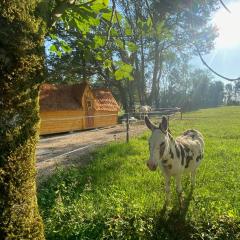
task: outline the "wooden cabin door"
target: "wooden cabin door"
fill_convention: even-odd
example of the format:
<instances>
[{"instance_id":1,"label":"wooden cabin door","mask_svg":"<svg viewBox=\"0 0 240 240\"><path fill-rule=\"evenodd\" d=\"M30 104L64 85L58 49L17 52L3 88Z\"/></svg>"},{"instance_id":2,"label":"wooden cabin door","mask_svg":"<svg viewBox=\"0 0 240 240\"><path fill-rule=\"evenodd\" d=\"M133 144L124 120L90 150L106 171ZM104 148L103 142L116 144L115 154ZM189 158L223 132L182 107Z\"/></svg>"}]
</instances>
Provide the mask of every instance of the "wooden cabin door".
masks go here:
<instances>
[{"instance_id":1,"label":"wooden cabin door","mask_svg":"<svg viewBox=\"0 0 240 240\"><path fill-rule=\"evenodd\" d=\"M87 98L85 102L86 102L86 128L93 128L94 126L94 113L93 104L93 100L89 98Z\"/></svg>"}]
</instances>

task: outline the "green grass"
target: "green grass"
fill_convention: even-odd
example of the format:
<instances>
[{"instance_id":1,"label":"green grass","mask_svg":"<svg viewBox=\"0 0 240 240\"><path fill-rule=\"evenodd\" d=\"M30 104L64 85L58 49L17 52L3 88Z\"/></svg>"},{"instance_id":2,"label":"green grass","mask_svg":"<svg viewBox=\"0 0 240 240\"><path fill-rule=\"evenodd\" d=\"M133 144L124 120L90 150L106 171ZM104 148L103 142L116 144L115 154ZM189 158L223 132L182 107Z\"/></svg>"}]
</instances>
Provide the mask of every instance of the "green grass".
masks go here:
<instances>
[{"instance_id":1,"label":"green grass","mask_svg":"<svg viewBox=\"0 0 240 240\"><path fill-rule=\"evenodd\" d=\"M205 157L199 168L197 175L196 187L191 194L188 175L184 177L183 182L185 193L185 207L180 209L172 181L172 199L168 209L163 209L164 197L164 180L159 171L152 172L147 169L146 162L149 154L147 140L149 132L137 139L131 139L130 143L116 143L108 145L87 157L94 159L87 167L60 170L39 187L39 202L45 225L46 239L53 239L179 239L240 239L240 107L221 107L223 108L207 109L185 114L186 120L177 120L170 123L174 137L190 127L200 130L203 134L205 139Z\"/></svg>"}]
</instances>

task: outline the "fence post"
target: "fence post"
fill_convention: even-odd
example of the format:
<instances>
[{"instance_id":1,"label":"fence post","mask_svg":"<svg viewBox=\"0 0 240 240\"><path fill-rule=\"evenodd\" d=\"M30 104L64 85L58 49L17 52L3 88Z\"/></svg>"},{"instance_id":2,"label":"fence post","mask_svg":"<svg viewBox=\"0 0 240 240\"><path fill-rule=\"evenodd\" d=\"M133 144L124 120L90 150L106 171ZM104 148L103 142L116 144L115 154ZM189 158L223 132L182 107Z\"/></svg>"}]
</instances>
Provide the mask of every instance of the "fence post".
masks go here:
<instances>
[{"instance_id":1,"label":"fence post","mask_svg":"<svg viewBox=\"0 0 240 240\"><path fill-rule=\"evenodd\" d=\"M127 117L126 128L126 141L128 144L129 140L129 113L127 113Z\"/></svg>"},{"instance_id":2,"label":"fence post","mask_svg":"<svg viewBox=\"0 0 240 240\"><path fill-rule=\"evenodd\" d=\"M181 114L180 118L182 121L182 110L181 108L180 113Z\"/></svg>"}]
</instances>

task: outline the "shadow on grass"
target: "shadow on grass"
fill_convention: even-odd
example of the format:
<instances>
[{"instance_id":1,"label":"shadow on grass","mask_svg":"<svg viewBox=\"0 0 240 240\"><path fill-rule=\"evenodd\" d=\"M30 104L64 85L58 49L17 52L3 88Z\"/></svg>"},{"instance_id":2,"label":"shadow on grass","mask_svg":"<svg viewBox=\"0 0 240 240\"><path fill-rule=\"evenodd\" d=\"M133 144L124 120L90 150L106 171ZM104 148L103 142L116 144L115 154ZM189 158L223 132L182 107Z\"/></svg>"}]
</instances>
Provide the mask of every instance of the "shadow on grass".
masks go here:
<instances>
[{"instance_id":1,"label":"shadow on grass","mask_svg":"<svg viewBox=\"0 0 240 240\"><path fill-rule=\"evenodd\" d=\"M193 190L191 187L191 189L185 198L181 201L179 199L174 202L174 206L170 211L166 205L163 206L163 207L160 211L155 217L153 223L154 221L154 225L152 239L169 239L173 240L175 239L179 240L184 239L190 239L189 232L190 234L193 230L191 223L187 221L186 217L190 203L192 199Z\"/></svg>"},{"instance_id":2,"label":"shadow on grass","mask_svg":"<svg viewBox=\"0 0 240 240\"><path fill-rule=\"evenodd\" d=\"M221 216L217 219L213 221L209 221L205 219L196 222L191 219L186 217L192 199L193 191L193 187L191 189L183 201L181 207L178 201L175 201L174 207L170 210L164 205L160 212L155 216L154 221L154 226L151 239L156 239L163 240L161 239L174 240L186 240L190 239L197 240L209 240L214 239L221 240L225 239L232 240L240 239L240 221L225 215Z\"/></svg>"}]
</instances>

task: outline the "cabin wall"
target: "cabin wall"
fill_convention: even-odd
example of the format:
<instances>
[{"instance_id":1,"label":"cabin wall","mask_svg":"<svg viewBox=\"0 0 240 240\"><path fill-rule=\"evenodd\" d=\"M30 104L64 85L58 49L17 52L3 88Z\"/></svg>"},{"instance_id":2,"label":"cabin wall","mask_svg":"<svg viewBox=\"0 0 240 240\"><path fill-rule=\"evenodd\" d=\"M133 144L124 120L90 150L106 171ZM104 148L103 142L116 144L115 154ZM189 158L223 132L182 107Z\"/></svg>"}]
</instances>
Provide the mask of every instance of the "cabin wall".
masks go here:
<instances>
[{"instance_id":1,"label":"cabin wall","mask_svg":"<svg viewBox=\"0 0 240 240\"><path fill-rule=\"evenodd\" d=\"M117 123L118 117L118 113L116 110L115 112L111 111L112 112L108 111L96 111L94 115L97 116L94 119L94 126L96 127L100 127L116 125ZM109 115L107 116L104 115Z\"/></svg>"},{"instance_id":2,"label":"cabin wall","mask_svg":"<svg viewBox=\"0 0 240 240\"><path fill-rule=\"evenodd\" d=\"M73 110L69 111L65 110L67 111L56 111L40 112L41 123L40 126L40 135L43 135L56 133L67 132L86 129L89 127L87 127L85 111L81 110ZM118 115L117 117L118 112L117 111L113 112L107 111L95 111L94 115L93 128L109 126L116 125L117 123Z\"/></svg>"},{"instance_id":3,"label":"cabin wall","mask_svg":"<svg viewBox=\"0 0 240 240\"><path fill-rule=\"evenodd\" d=\"M63 111L52 111L40 112L41 123L40 126L40 135L48 134L65 132L84 129L85 127L85 112L82 110L67 110Z\"/></svg>"}]
</instances>

